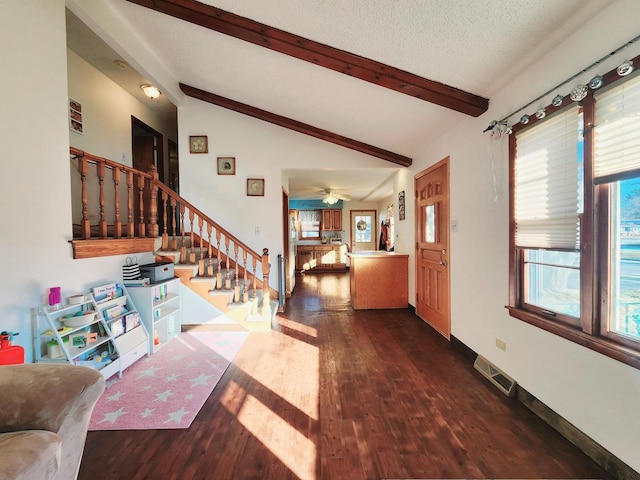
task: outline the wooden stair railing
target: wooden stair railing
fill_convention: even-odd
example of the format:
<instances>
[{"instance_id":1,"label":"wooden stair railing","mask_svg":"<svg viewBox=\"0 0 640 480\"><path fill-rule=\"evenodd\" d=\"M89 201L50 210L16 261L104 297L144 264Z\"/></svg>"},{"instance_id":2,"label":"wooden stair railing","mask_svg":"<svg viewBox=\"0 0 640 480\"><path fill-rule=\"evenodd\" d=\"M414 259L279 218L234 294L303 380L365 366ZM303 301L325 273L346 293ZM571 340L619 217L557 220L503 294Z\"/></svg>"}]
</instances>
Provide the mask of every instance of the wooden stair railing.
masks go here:
<instances>
[{"instance_id":1,"label":"wooden stair railing","mask_svg":"<svg viewBox=\"0 0 640 480\"><path fill-rule=\"evenodd\" d=\"M269 299L278 293L269 287L269 276L270 270L268 249L263 249L262 255L254 251L229 232L160 181L155 167L146 173L116 162L70 147L71 161L77 160L80 184L75 186L80 196L80 206L74 201L74 238L71 242L74 250L74 258L84 258L155 251L155 238L161 236L162 251L179 251L181 263L198 264L198 276L216 279L216 288L233 289L235 302L241 297L243 301L248 301L250 285L255 300L256 288L262 288L264 302L268 305ZM217 258L217 272L213 268L213 258ZM123 222L123 212L126 208L126 222ZM245 288L240 291L240 278ZM233 279L230 271L233 267L235 271ZM96 219L96 224L92 226L91 218ZM110 180L113 188L105 186ZM75 182L72 177L72 192ZM95 178L91 174L92 169L95 173Z\"/></svg>"}]
</instances>

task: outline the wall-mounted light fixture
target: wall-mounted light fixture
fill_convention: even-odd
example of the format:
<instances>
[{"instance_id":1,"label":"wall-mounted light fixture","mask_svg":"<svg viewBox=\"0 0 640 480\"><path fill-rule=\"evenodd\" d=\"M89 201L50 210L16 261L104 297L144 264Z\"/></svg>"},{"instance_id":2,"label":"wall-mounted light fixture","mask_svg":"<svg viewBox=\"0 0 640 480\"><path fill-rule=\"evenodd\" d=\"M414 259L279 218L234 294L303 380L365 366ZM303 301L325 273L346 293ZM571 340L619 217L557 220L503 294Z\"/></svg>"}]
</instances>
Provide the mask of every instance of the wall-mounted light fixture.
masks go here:
<instances>
[{"instance_id":1,"label":"wall-mounted light fixture","mask_svg":"<svg viewBox=\"0 0 640 480\"><path fill-rule=\"evenodd\" d=\"M157 87L154 86L149 84L143 84L145 85L141 85L141 89L142 89L146 96L153 100L159 97L161 94Z\"/></svg>"}]
</instances>

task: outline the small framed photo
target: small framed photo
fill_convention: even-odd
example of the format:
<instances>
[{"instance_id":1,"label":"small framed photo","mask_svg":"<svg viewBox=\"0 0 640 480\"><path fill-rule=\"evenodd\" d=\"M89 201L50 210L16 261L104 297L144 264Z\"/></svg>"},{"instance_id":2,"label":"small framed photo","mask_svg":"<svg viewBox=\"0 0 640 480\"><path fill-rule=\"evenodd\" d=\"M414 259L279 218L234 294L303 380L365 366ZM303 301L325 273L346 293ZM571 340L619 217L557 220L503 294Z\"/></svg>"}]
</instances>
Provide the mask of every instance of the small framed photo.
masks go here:
<instances>
[{"instance_id":1,"label":"small framed photo","mask_svg":"<svg viewBox=\"0 0 640 480\"><path fill-rule=\"evenodd\" d=\"M208 138L204 135L198 136L189 136L189 145L190 153L198 154L201 153L208 153Z\"/></svg>"},{"instance_id":2,"label":"small framed photo","mask_svg":"<svg viewBox=\"0 0 640 480\"><path fill-rule=\"evenodd\" d=\"M236 171L235 164L235 157L217 157L217 171L218 175L235 175Z\"/></svg>"},{"instance_id":3,"label":"small framed photo","mask_svg":"<svg viewBox=\"0 0 640 480\"><path fill-rule=\"evenodd\" d=\"M265 186L264 179L248 178L247 181L247 196L264 196L264 190Z\"/></svg>"},{"instance_id":4,"label":"small framed photo","mask_svg":"<svg viewBox=\"0 0 640 480\"><path fill-rule=\"evenodd\" d=\"M70 129L76 133L83 134L83 125L82 108L81 103L72 99L69 99L69 111Z\"/></svg>"}]
</instances>

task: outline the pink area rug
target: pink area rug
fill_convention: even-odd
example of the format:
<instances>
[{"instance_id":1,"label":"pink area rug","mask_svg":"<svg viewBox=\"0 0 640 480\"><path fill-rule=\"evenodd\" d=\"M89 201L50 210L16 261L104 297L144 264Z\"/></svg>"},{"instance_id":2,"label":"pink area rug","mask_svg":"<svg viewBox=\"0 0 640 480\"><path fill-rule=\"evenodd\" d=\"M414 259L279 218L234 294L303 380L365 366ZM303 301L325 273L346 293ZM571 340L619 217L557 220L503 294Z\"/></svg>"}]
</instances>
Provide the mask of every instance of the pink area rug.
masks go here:
<instances>
[{"instance_id":1,"label":"pink area rug","mask_svg":"<svg viewBox=\"0 0 640 480\"><path fill-rule=\"evenodd\" d=\"M149 357L145 357L124 371L122 378L115 376L107 381L107 388L93 410L89 430L181 429L189 427L194 419L248 336L248 332L215 332L183 332Z\"/></svg>"}]
</instances>

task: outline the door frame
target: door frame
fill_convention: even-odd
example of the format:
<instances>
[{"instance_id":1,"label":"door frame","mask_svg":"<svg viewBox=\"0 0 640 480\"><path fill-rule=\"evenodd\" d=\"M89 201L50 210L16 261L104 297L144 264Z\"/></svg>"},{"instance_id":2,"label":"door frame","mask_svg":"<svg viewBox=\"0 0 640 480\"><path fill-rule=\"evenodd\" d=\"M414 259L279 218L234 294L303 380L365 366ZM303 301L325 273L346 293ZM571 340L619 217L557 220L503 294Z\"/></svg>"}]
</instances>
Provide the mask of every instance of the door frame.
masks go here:
<instances>
[{"instance_id":1,"label":"door frame","mask_svg":"<svg viewBox=\"0 0 640 480\"><path fill-rule=\"evenodd\" d=\"M156 153L155 165L158 175L159 180L165 184L165 172L164 145L164 138L163 134L157 131L134 116L132 114L131 119L131 129L132 151L132 167L136 168L133 158L133 153L136 134L136 131L143 130L147 136L155 137L156 143L155 147Z\"/></svg>"},{"instance_id":2,"label":"door frame","mask_svg":"<svg viewBox=\"0 0 640 480\"><path fill-rule=\"evenodd\" d=\"M446 220L445 224L447 229L445 247L446 251L447 285L447 297L446 301L448 305L447 312L447 332L441 332L435 328L425 319L420 318L435 330L449 340L451 335L451 260L450 217L450 157L448 156L437 163L418 173L414 177L414 244L415 248L414 263L416 306L416 316L418 311L418 281L420 270L419 231L420 213L418 203L418 191L417 184L419 179L446 165L446 197L447 201Z\"/></svg>"},{"instance_id":3,"label":"door frame","mask_svg":"<svg viewBox=\"0 0 640 480\"><path fill-rule=\"evenodd\" d=\"M350 233L350 250L355 253L355 236L353 226L353 212L363 212L367 213L371 211L373 219L372 228L373 246L373 250L377 250L377 237L378 233L377 216L378 212L374 209L352 209L349 211Z\"/></svg>"}]
</instances>

